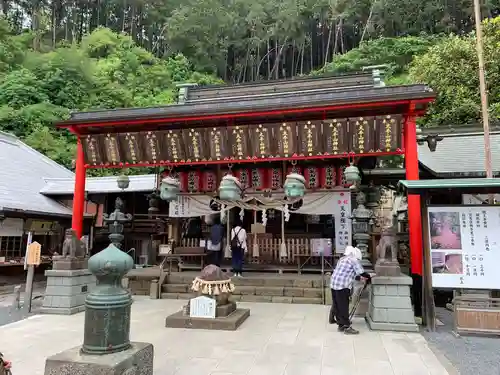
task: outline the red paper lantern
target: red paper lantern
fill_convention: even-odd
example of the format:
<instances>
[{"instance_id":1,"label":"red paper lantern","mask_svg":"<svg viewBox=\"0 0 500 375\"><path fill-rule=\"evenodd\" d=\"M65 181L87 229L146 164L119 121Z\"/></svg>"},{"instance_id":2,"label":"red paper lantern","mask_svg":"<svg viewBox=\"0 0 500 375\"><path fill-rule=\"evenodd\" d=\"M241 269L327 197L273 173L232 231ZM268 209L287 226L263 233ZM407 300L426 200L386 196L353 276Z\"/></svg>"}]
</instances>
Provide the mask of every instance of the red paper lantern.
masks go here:
<instances>
[{"instance_id":1,"label":"red paper lantern","mask_svg":"<svg viewBox=\"0 0 500 375\"><path fill-rule=\"evenodd\" d=\"M273 190L277 190L282 188L283 182L282 169L280 168L271 168L267 170L268 174L268 188L272 189Z\"/></svg>"},{"instance_id":2,"label":"red paper lantern","mask_svg":"<svg viewBox=\"0 0 500 375\"><path fill-rule=\"evenodd\" d=\"M320 185L320 177L319 168L310 166L305 168L304 172L304 176L306 180L306 187L310 189L315 189L319 187Z\"/></svg>"},{"instance_id":3,"label":"red paper lantern","mask_svg":"<svg viewBox=\"0 0 500 375\"><path fill-rule=\"evenodd\" d=\"M345 173L344 173L347 166L348 165L344 165L344 166L337 167L337 185L340 186L344 187L348 187L351 185L349 184L348 184L346 179L345 177Z\"/></svg>"},{"instance_id":4,"label":"red paper lantern","mask_svg":"<svg viewBox=\"0 0 500 375\"><path fill-rule=\"evenodd\" d=\"M251 187L251 170L247 169L241 169L236 171L235 172L235 177L239 180L241 184L244 189Z\"/></svg>"},{"instance_id":5,"label":"red paper lantern","mask_svg":"<svg viewBox=\"0 0 500 375\"><path fill-rule=\"evenodd\" d=\"M180 191L183 192L187 192L188 190L188 173L186 172L175 172L171 173L172 177L177 178L178 178L180 185Z\"/></svg>"},{"instance_id":6,"label":"red paper lantern","mask_svg":"<svg viewBox=\"0 0 500 375\"><path fill-rule=\"evenodd\" d=\"M202 174L202 181L201 185L202 191L207 192L213 192L216 188L217 183L216 178L216 173L212 171L204 171Z\"/></svg>"},{"instance_id":7,"label":"red paper lantern","mask_svg":"<svg viewBox=\"0 0 500 375\"><path fill-rule=\"evenodd\" d=\"M321 169L321 175L320 180L321 180L320 184L321 188L325 188L328 189L333 188L338 185L337 184L337 170L335 166L326 166Z\"/></svg>"},{"instance_id":8,"label":"red paper lantern","mask_svg":"<svg viewBox=\"0 0 500 375\"><path fill-rule=\"evenodd\" d=\"M266 174L266 170L262 168L253 168L250 175L251 179L251 188L257 190L262 190L268 188L267 183Z\"/></svg>"}]
</instances>

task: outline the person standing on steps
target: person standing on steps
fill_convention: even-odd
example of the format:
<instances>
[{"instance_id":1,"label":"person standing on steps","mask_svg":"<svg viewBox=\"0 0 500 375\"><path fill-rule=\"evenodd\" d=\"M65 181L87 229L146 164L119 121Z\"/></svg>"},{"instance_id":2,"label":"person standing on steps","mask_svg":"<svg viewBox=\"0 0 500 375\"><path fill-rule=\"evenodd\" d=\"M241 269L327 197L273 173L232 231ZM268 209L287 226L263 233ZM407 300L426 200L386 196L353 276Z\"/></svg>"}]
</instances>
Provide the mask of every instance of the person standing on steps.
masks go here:
<instances>
[{"instance_id":1,"label":"person standing on steps","mask_svg":"<svg viewBox=\"0 0 500 375\"><path fill-rule=\"evenodd\" d=\"M225 230L224 226L221 224L219 216L214 217L212 225L210 229L210 238L207 244L207 251L209 259L209 264L215 265L219 267L221 266L222 253L223 237L224 239Z\"/></svg>"},{"instance_id":2,"label":"person standing on steps","mask_svg":"<svg viewBox=\"0 0 500 375\"><path fill-rule=\"evenodd\" d=\"M242 227L242 223L239 219L233 220L233 227L231 231L231 238L230 242L232 259L232 265L235 278L236 277L242 277L243 268L244 256L247 251L247 235L246 230Z\"/></svg>"},{"instance_id":3,"label":"person standing on steps","mask_svg":"<svg viewBox=\"0 0 500 375\"><path fill-rule=\"evenodd\" d=\"M339 332L344 332L344 334L358 334L359 332L351 327L351 323L349 317L349 303L354 281L356 279L361 279L368 283L371 281L371 276L365 272L361 264L362 254L359 248L347 246L343 257L339 259L331 277L332 306L329 321L332 324L337 323ZM335 318L331 317L334 313Z\"/></svg>"}]
</instances>

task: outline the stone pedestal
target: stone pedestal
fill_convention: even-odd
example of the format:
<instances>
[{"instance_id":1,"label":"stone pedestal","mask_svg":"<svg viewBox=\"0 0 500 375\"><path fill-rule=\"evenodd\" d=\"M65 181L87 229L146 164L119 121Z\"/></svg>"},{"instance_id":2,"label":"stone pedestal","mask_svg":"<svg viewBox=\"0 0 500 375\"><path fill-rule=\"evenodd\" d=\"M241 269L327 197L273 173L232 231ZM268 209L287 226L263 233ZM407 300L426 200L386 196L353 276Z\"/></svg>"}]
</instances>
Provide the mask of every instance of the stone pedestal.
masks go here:
<instances>
[{"instance_id":1,"label":"stone pedestal","mask_svg":"<svg viewBox=\"0 0 500 375\"><path fill-rule=\"evenodd\" d=\"M43 313L50 314L71 315L85 310L85 300L88 293L96 284L96 278L86 269L58 269L55 267L66 267L72 260L67 263L54 262L54 270L47 270L44 275L47 276L47 285L44 299L41 311Z\"/></svg>"},{"instance_id":2,"label":"stone pedestal","mask_svg":"<svg viewBox=\"0 0 500 375\"><path fill-rule=\"evenodd\" d=\"M401 331L406 332L418 332L420 327L416 324L410 297L410 287L412 280L410 277L403 275L397 276L376 276L372 278L372 282L369 299L369 305L366 317L367 322L370 328L374 330Z\"/></svg>"},{"instance_id":3,"label":"stone pedestal","mask_svg":"<svg viewBox=\"0 0 500 375\"><path fill-rule=\"evenodd\" d=\"M189 312L190 310L189 303L180 311L171 315L166 318L166 327L171 328L211 329L212 330L236 330L250 315L250 309L238 309L235 301L229 301L225 304L217 305L216 309L215 318L195 318L191 317Z\"/></svg>"},{"instance_id":4,"label":"stone pedestal","mask_svg":"<svg viewBox=\"0 0 500 375\"><path fill-rule=\"evenodd\" d=\"M115 353L103 355L89 355L81 353L81 346L76 347L57 354L48 358L46 362L44 375L153 375L153 362L154 352L153 345L148 343L133 342L129 349Z\"/></svg>"}]
</instances>

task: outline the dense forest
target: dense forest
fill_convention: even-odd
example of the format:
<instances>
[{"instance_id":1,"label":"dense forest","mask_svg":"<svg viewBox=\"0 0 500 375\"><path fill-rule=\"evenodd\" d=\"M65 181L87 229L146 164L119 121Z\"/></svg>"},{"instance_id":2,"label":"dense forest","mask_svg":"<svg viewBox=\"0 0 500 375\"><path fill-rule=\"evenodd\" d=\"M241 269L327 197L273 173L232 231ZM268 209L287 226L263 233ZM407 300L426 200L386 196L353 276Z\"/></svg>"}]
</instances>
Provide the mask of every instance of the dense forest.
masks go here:
<instances>
[{"instance_id":1,"label":"dense forest","mask_svg":"<svg viewBox=\"0 0 500 375\"><path fill-rule=\"evenodd\" d=\"M14 133L33 147L68 167L74 155L74 140L69 134L55 130L52 124L75 110L168 104L176 100L176 84L188 81L202 84L229 83L275 79L291 79L298 76L352 72L369 65L386 64L385 79L388 84L425 82L438 92L438 98L425 118L421 120L421 126L460 125L479 122L480 112L472 0L424 0L417 2L397 0L292 0L271 1L255 0L119 0L28 0L18 1L0 0L0 130ZM500 117L500 31L500 0L487 0L483 5L486 66L492 122Z\"/></svg>"}]
</instances>

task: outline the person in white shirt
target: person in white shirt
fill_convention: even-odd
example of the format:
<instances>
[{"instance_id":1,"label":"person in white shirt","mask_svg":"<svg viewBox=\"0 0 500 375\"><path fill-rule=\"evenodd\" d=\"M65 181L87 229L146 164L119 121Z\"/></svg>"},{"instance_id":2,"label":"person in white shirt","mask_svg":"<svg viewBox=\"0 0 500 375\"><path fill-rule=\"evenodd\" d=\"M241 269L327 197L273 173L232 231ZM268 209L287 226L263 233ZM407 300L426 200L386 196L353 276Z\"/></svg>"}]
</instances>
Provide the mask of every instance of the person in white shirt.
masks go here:
<instances>
[{"instance_id":1,"label":"person in white shirt","mask_svg":"<svg viewBox=\"0 0 500 375\"><path fill-rule=\"evenodd\" d=\"M242 226L241 220L235 220L231 232L231 239L230 246L231 244L232 265L234 274L237 278L242 276L243 267L244 255L247 251L247 235L246 231Z\"/></svg>"}]
</instances>

